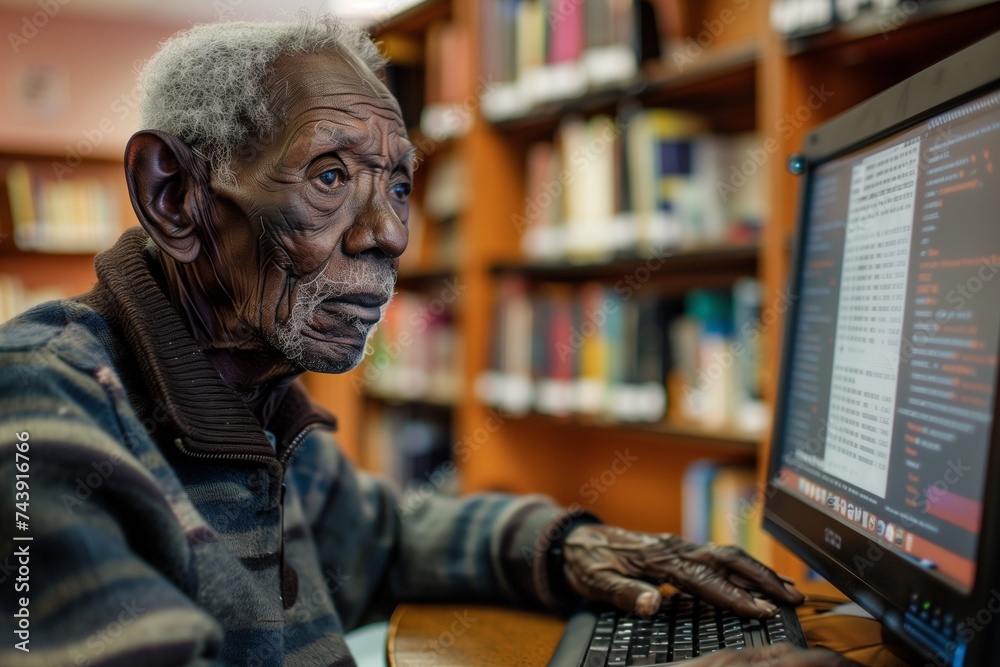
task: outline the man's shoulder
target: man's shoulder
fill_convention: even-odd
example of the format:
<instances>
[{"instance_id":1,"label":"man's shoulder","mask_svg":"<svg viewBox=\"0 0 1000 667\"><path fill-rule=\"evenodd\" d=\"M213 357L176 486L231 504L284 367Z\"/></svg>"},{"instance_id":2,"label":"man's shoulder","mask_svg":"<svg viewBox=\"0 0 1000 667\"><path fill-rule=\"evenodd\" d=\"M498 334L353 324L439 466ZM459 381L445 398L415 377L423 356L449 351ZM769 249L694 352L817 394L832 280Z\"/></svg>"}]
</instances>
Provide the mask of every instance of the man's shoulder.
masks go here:
<instances>
[{"instance_id":1,"label":"man's shoulder","mask_svg":"<svg viewBox=\"0 0 1000 667\"><path fill-rule=\"evenodd\" d=\"M60 299L55 301L48 301L28 310L0 325L0 352L23 351L42 348L49 344L52 340L69 332L76 335L92 332L95 341L108 327L108 323L91 307L71 299Z\"/></svg>"},{"instance_id":2,"label":"man's shoulder","mask_svg":"<svg viewBox=\"0 0 1000 667\"><path fill-rule=\"evenodd\" d=\"M28 391L29 387L50 384L53 379L96 379L102 370L112 367L115 354L111 348L118 339L105 319L87 305L71 300L60 300L44 303L29 310L0 326L0 376L14 377L23 391Z\"/></svg>"}]
</instances>

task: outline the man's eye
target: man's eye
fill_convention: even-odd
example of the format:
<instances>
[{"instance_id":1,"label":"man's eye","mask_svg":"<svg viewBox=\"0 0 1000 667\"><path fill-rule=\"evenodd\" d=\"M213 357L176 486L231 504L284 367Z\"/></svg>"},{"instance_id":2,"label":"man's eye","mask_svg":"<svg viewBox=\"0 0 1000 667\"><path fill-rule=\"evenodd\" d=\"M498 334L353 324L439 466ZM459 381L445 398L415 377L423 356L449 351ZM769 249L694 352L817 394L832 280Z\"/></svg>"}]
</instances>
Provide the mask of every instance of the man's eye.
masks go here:
<instances>
[{"instance_id":1,"label":"man's eye","mask_svg":"<svg viewBox=\"0 0 1000 667\"><path fill-rule=\"evenodd\" d=\"M398 183L400 184L393 185L390 190L394 196L401 200L405 200L410 194L412 189L410 184L406 183Z\"/></svg>"},{"instance_id":2,"label":"man's eye","mask_svg":"<svg viewBox=\"0 0 1000 667\"><path fill-rule=\"evenodd\" d=\"M322 172L318 177L319 181L324 185L328 187L341 187L345 182L344 173L338 169L332 169Z\"/></svg>"}]
</instances>

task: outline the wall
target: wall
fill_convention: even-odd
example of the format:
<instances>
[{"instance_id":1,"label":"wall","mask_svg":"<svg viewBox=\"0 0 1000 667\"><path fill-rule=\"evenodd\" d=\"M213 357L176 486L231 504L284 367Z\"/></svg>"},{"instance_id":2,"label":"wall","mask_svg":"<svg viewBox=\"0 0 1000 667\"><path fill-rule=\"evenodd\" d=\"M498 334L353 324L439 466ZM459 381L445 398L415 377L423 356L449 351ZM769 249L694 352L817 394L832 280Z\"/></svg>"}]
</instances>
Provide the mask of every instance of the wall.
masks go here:
<instances>
[{"instance_id":1,"label":"wall","mask_svg":"<svg viewBox=\"0 0 1000 667\"><path fill-rule=\"evenodd\" d=\"M57 10L49 17L36 6L34 11L0 10L0 89L4 90L0 106L0 152L50 155L71 168L80 157L121 158L127 140L137 127L138 107L136 73L141 64L153 54L160 42L184 26L159 24L147 25L93 19L62 14Z\"/></svg>"}]
</instances>

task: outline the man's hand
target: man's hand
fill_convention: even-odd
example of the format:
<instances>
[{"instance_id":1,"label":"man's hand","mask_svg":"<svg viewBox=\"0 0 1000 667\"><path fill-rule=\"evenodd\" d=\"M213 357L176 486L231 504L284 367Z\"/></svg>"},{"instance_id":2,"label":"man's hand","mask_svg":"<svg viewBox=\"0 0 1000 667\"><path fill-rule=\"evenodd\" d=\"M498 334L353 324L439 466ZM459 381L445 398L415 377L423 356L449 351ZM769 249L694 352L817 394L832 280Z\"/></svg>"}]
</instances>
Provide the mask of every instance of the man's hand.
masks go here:
<instances>
[{"instance_id":1,"label":"man's hand","mask_svg":"<svg viewBox=\"0 0 1000 667\"><path fill-rule=\"evenodd\" d=\"M805 651L786 644L777 644L756 649L734 650L727 650L682 663L687 667L860 667L856 663L828 650L813 650Z\"/></svg>"},{"instance_id":2,"label":"man's hand","mask_svg":"<svg viewBox=\"0 0 1000 667\"><path fill-rule=\"evenodd\" d=\"M738 548L694 544L680 537L667 534L644 534L602 525L581 525L573 529L564 541L564 572L568 584L577 593L586 598L610 603L624 610L646 615L656 613L663 599L657 585L666 583L699 597L714 605L731 609L744 616L765 617L775 614L776 607L768 601L753 597L750 591L759 591L771 599L797 605L805 599L803 595L783 582L775 573Z\"/></svg>"}]
</instances>

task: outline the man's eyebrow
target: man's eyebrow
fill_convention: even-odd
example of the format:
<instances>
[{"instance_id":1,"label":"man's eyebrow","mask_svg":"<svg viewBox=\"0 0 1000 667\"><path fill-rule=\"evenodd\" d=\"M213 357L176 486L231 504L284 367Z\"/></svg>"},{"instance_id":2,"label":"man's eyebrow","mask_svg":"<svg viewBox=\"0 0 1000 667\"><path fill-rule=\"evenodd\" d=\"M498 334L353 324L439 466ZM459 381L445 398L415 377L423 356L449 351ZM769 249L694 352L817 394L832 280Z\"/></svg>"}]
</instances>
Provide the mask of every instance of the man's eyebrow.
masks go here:
<instances>
[{"instance_id":1,"label":"man's eyebrow","mask_svg":"<svg viewBox=\"0 0 1000 667\"><path fill-rule=\"evenodd\" d=\"M313 129L313 133L322 137L331 143L337 148L342 148L356 146L368 139L368 133L362 130L355 130L337 125L329 121L324 120L317 123Z\"/></svg>"},{"instance_id":2,"label":"man's eyebrow","mask_svg":"<svg viewBox=\"0 0 1000 667\"><path fill-rule=\"evenodd\" d=\"M322 135L325 140L330 142L337 149L353 148L368 142L371 138L368 132L336 125L328 121L320 121L313 129L315 134ZM401 143L405 145L404 153L396 163L412 169L417 159L417 150L408 140L402 139Z\"/></svg>"},{"instance_id":3,"label":"man's eyebrow","mask_svg":"<svg viewBox=\"0 0 1000 667\"><path fill-rule=\"evenodd\" d=\"M417 158L417 148L410 143L405 151L399 162L403 166L411 170L415 169Z\"/></svg>"}]
</instances>

